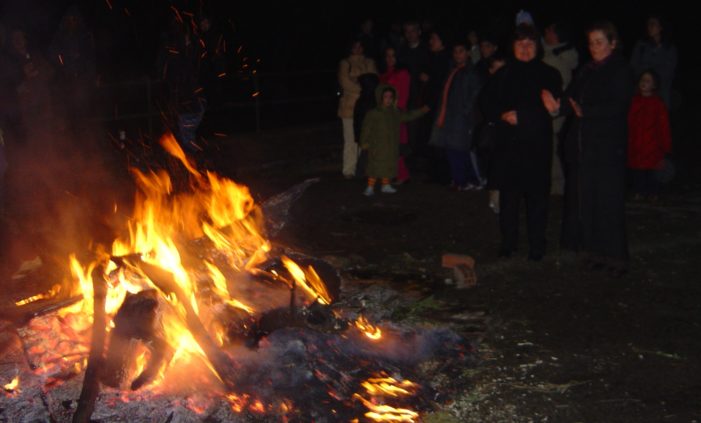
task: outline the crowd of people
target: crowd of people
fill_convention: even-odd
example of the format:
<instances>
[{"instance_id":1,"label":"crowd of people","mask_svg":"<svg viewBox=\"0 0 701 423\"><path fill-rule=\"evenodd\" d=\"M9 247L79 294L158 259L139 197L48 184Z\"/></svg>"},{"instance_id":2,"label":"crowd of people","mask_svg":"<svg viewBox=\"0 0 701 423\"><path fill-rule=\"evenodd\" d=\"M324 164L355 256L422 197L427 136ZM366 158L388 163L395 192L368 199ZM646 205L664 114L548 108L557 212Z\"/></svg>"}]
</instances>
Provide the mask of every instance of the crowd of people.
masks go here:
<instances>
[{"instance_id":1,"label":"crowd of people","mask_svg":"<svg viewBox=\"0 0 701 423\"><path fill-rule=\"evenodd\" d=\"M629 59L621 52L621 41L615 25L608 21L595 22L585 31L589 60L579 60L586 55L574 46L567 22L551 22L540 31L529 13L522 10L516 17L509 42L500 42L502 33L466 31L467 36L451 38L435 26L424 35L419 21L405 21L401 37L396 27L382 43L372 34L372 20L366 20L337 71L342 92L337 115L343 120L343 174L346 178L363 177L368 181L364 194L372 197L377 179L382 181L381 192L390 194L416 174L426 175L429 181L446 184L455 191L490 190L489 204L498 215L501 235L499 257L510 258L518 247L519 206L524 201L530 260L541 261L546 252L546 232L550 195L564 196L561 248L581 252L584 266L619 276L627 273L628 253L625 224L625 202L631 185L634 200L657 201L660 187L658 176L672 148L668 114L677 59L676 47L666 38L664 19L651 15L646 23L646 37L636 44Z\"/></svg>"},{"instance_id":2,"label":"crowd of people","mask_svg":"<svg viewBox=\"0 0 701 423\"><path fill-rule=\"evenodd\" d=\"M546 253L546 229L551 194L564 196L561 247L587 253L588 266L618 275L626 272L628 255L624 214L628 188L635 200L657 201L660 189L658 174L668 161L672 141L668 116L678 51L666 35L664 19L652 15L646 22L646 37L635 44L630 57L624 57L616 27L608 21L594 22L586 31L588 52L578 51L566 22L550 22L540 30L528 12L518 12L510 36L494 31L467 31L460 38L412 20L396 25L385 39L375 36L372 19L364 21L338 66L339 101L338 114L343 126L343 177L362 177L367 183L363 194L373 197L378 181L383 194L396 193L397 187L421 176L457 191L489 190L489 205L500 217L501 257L510 258L517 250L521 202L525 205L530 260L540 261ZM0 28L0 179L6 171L8 162L4 144L24 146L34 162L42 162L50 155L61 154L61 140L82 140L95 88L101 83L96 71L94 40L76 8L68 9L47 49L37 49L21 28ZM167 88L171 130L186 151L197 152L196 132L209 102L221 101L220 76L225 68L223 39L205 15L184 18L176 13L162 38L156 67ZM0 182L0 206L4 201Z\"/></svg>"}]
</instances>

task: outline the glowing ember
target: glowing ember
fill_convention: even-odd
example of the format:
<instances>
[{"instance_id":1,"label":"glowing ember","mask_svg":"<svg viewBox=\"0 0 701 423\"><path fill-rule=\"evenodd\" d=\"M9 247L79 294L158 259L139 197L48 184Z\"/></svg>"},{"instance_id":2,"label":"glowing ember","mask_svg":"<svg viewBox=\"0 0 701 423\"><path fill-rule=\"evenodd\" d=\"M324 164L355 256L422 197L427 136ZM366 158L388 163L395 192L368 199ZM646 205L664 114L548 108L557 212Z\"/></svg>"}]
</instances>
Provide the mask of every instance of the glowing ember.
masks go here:
<instances>
[{"instance_id":1,"label":"glowing ember","mask_svg":"<svg viewBox=\"0 0 701 423\"><path fill-rule=\"evenodd\" d=\"M265 413L266 409L264 404L259 400L257 400L253 402L249 408L251 411L259 413Z\"/></svg>"},{"instance_id":2,"label":"glowing ember","mask_svg":"<svg viewBox=\"0 0 701 423\"><path fill-rule=\"evenodd\" d=\"M394 397L414 395L419 387L418 385L408 380L398 381L391 377L381 377L379 378L371 378L365 381L361 384L366 390L368 394L375 396L386 395Z\"/></svg>"},{"instance_id":3,"label":"glowing ember","mask_svg":"<svg viewBox=\"0 0 701 423\"><path fill-rule=\"evenodd\" d=\"M18 375L14 377L12 381L8 383L3 386L4 390L11 393L14 392L19 392L18 385L19 387L19 377Z\"/></svg>"},{"instance_id":4,"label":"glowing ember","mask_svg":"<svg viewBox=\"0 0 701 423\"><path fill-rule=\"evenodd\" d=\"M354 394L354 398L359 399L368 410L365 416L374 421L381 422L413 422L418 421L418 414L412 410L402 408L398 408L385 404L377 404L374 400L384 397L393 397L391 398L415 396L420 386L415 383L408 380L399 381L384 374L377 377L370 378L360 384L371 397L373 401L368 400L360 394Z\"/></svg>"},{"instance_id":5,"label":"glowing ember","mask_svg":"<svg viewBox=\"0 0 701 423\"><path fill-rule=\"evenodd\" d=\"M235 394L228 394L226 397L233 411L237 413L241 413L245 409L250 397L248 394L239 395Z\"/></svg>"},{"instance_id":6,"label":"glowing ember","mask_svg":"<svg viewBox=\"0 0 701 423\"><path fill-rule=\"evenodd\" d=\"M361 331L369 338L373 340L379 340L382 336L382 332L380 328L369 323L365 317L361 316L355 321L355 326Z\"/></svg>"},{"instance_id":7,"label":"glowing ember","mask_svg":"<svg viewBox=\"0 0 701 423\"><path fill-rule=\"evenodd\" d=\"M19 301L15 302L15 305L19 307L31 303L44 299L48 299L54 297L59 293L61 289L60 285L54 285L50 290L45 293L29 297Z\"/></svg>"},{"instance_id":8,"label":"glowing ember","mask_svg":"<svg viewBox=\"0 0 701 423\"><path fill-rule=\"evenodd\" d=\"M373 421L380 422L418 422L419 414L412 410L401 408L397 408L386 405L379 405L367 400L358 394L354 394L354 398L359 399L369 411L364 415Z\"/></svg>"}]
</instances>

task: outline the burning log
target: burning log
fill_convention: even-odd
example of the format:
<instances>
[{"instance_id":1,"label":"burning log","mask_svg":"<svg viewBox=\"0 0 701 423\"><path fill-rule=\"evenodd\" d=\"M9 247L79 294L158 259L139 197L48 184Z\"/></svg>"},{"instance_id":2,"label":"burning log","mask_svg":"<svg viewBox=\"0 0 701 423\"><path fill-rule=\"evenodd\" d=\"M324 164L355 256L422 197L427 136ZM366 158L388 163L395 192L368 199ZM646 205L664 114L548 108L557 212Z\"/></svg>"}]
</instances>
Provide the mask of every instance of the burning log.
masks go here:
<instances>
[{"instance_id":1,"label":"burning log","mask_svg":"<svg viewBox=\"0 0 701 423\"><path fill-rule=\"evenodd\" d=\"M106 326L106 315L105 308L107 289L106 283L102 275L104 272L103 264L95 267L92 273L94 304L93 325L92 330L91 349L89 354L87 367L84 378L83 385L77 408L73 416L73 423L82 423L89 422L94 409L95 402L99 393L100 386L98 376L103 360L103 354Z\"/></svg>"},{"instance_id":2,"label":"burning log","mask_svg":"<svg viewBox=\"0 0 701 423\"><path fill-rule=\"evenodd\" d=\"M138 266L149 279L162 291L167 295L173 293L185 311L185 321L186 325L210 362L217 374L228 390L233 391L236 389L234 365L228 355L218 347L214 340L212 339L190 303L189 299L180 287L179 288L172 274L158 267L139 260ZM133 263L129 259L128 263Z\"/></svg>"},{"instance_id":3,"label":"burning log","mask_svg":"<svg viewBox=\"0 0 701 423\"><path fill-rule=\"evenodd\" d=\"M252 348L257 346L260 340L264 337L279 329L295 327L311 329L319 332L334 333L345 331L349 326L348 321L337 317L329 306L314 301L309 307L300 308L293 306L293 302L289 308L280 308L274 309L262 314L249 333L247 346ZM294 298L294 290L292 290L292 298Z\"/></svg>"},{"instance_id":4,"label":"burning log","mask_svg":"<svg viewBox=\"0 0 701 423\"><path fill-rule=\"evenodd\" d=\"M228 343L234 343L238 341L240 343L246 343L249 338L249 333L251 329L256 323L256 319L246 311L231 306L227 306L216 316L219 323L224 329Z\"/></svg>"},{"instance_id":5,"label":"burning log","mask_svg":"<svg viewBox=\"0 0 701 423\"><path fill-rule=\"evenodd\" d=\"M48 314L66 307L68 307L82 300L82 295L61 299L43 300L26 304L27 305L17 306L8 304L0 308L0 320L10 321L17 326L22 326L26 324L33 318Z\"/></svg>"},{"instance_id":6,"label":"burning log","mask_svg":"<svg viewBox=\"0 0 701 423\"><path fill-rule=\"evenodd\" d=\"M128 294L114 318L115 326L111 333L109 347L106 355L104 371L101 376L102 382L109 386L119 387L129 375L129 371L135 355L135 340L141 341L151 352L150 360L141 374L132 381L130 388L136 390L153 380L164 363L172 357L172 348L158 334L156 322L158 304L158 295L156 290L147 290L134 294Z\"/></svg>"}]
</instances>

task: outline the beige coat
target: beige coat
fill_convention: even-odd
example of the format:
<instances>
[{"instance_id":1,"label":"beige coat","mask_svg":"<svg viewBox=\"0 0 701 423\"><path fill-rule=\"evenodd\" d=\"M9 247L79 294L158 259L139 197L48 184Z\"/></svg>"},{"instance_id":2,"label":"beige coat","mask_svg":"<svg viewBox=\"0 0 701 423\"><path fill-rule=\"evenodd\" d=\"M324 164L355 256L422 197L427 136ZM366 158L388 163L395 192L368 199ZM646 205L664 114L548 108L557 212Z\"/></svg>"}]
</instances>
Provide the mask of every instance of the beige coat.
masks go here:
<instances>
[{"instance_id":1,"label":"beige coat","mask_svg":"<svg viewBox=\"0 0 701 423\"><path fill-rule=\"evenodd\" d=\"M340 61L338 72L338 81L342 90L342 94L339 100L338 115L341 118L353 118L354 107L356 102L360 95L361 88L358 82L358 76L367 73L377 73L375 62L371 59L361 55L352 55Z\"/></svg>"},{"instance_id":2,"label":"beige coat","mask_svg":"<svg viewBox=\"0 0 701 423\"><path fill-rule=\"evenodd\" d=\"M575 48L566 49L558 54L554 54L554 50L558 49L565 45L565 43L561 43L557 45L550 46L543 42L544 57L543 55L543 62L557 69L561 76L563 85L562 88L566 89L570 82L573 76L573 71L578 67L578 54Z\"/></svg>"}]
</instances>

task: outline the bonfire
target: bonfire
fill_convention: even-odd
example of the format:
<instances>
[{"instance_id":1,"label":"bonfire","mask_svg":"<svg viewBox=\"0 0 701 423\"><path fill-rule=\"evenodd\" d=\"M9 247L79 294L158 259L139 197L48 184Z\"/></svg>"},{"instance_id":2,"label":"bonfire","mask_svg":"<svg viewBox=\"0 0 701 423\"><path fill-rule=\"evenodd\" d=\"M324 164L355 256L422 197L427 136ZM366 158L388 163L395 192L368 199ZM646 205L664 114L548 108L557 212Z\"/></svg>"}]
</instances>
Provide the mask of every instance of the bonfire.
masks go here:
<instances>
[{"instance_id":1,"label":"bonfire","mask_svg":"<svg viewBox=\"0 0 701 423\"><path fill-rule=\"evenodd\" d=\"M176 190L167 171L131 169L138 189L132 216L111 246L94 246L92 261L80 262L75 254L69 258L71 277L44 293L16 301L16 308L42 310L18 326L17 333L22 345L27 368L17 368L12 379L2 381L6 398L41 398L52 419L82 421L96 419L170 421L177 406L202 419L226 421L236 417L265 417L277 421L418 421L422 386L401 376L403 366L409 367L427 356L429 342L460 348L458 337L446 332L410 333L391 327L381 328L359 314L349 314L336 307L341 283L338 273L325 262L274 246L268 238L263 208L255 203L247 187L199 168L184 153L171 134L161 138L161 145L187 171L187 188ZM49 397L65 398L59 411ZM52 392L62 385L66 391L62 396ZM151 404L138 410L126 404ZM114 410L123 407L118 418Z\"/></svg>"}]
</instances>

